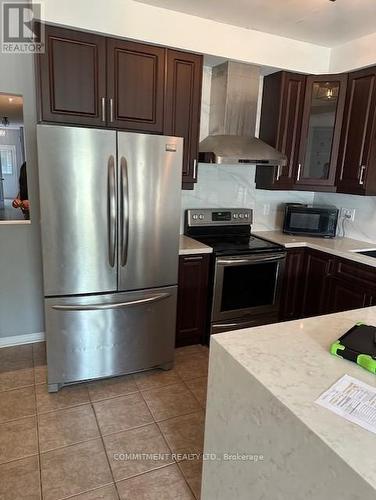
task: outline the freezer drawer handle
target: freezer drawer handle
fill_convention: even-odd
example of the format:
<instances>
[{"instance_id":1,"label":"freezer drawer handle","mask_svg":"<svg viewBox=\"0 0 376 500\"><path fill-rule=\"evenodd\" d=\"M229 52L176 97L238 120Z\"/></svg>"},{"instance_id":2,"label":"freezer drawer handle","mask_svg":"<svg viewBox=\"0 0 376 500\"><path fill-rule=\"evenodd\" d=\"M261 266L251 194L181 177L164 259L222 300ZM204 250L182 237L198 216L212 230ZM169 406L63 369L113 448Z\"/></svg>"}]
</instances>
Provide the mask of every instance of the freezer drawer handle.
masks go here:
<instances>
[{"instance_id":1,"label":"freezer drawer handle","mask_svg":"<svg viewBox=\"0 0 376 500\"><path fill-rule=\"evenodd\" d=\"M125 266L127 262L128 252L129 226L129 204L128 181L128 174L126 158L122 157L121 160L120 173L121 171L121 197L120 201L121 207L120 214L121 212L121 242L120 246L121 262L121 266Z\"/></svg>"},{"instance_id":2,"label":"freezer drawer handle","mask_svg":"<svg viewBox=\"0 0 376 500\"><path fill-rule=\"evenodd\" d=\"M161 300L166 299L172 295L168 293L161 293L154 296L142 299L139 299L131 301L111 304L99 304L77 305L55 305L51 307L56 310L73 311L79 311L100 310L117 309L132 306L140 305L148 303L152 303Z\"/></svg>"},{"instance_id":3,"label":"freezer drawer handle","mask_svg":"<svg viewBox=\"0 0 376 500\"><path fill-rule=\"evenodd\" d=\"M114 157L110 156L108 163L108 240L109 262L110 266L114 267L115 263L116 251L116 187L115 172Z\"/></svg>"}]
</instances>

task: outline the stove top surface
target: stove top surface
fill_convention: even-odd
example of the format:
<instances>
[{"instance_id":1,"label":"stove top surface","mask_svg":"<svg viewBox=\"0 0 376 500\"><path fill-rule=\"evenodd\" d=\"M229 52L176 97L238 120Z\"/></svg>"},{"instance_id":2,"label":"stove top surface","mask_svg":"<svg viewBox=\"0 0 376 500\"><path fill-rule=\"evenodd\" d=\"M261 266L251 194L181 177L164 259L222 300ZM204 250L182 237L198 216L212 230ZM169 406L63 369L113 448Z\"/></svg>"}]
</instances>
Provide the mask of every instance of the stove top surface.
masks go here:
<instances>
[{"instance_id":1,"label":"stove top surface","mask_svg":"<svg viewBox=\"0 0 376 500\"><path fill-rule=\"evenodd\" d=\"M201 235L199 236L189 235L204 244L213 248L213 252L217 255L234 255L254 253L283 251L284 247L282 246L252 235L238 235L237 234L225 236Z\"/></svg>"}]
</instances>

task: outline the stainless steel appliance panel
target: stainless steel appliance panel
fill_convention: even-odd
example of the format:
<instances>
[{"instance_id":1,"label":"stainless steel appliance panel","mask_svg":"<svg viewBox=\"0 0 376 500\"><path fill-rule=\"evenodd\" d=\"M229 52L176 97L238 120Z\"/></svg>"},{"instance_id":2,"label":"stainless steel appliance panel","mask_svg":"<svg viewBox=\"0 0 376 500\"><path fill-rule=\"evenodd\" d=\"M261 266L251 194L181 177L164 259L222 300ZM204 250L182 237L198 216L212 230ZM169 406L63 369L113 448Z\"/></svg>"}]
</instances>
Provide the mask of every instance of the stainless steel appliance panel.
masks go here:
<instances>
[{"instance_id":1,"label":"stainless steel appliance panel","mask_svg":"<svg viewBox=\"0 0 376 500\"><path fill-rule=\"evenodd\" d=\"M73 382L125 374L163 365L164 369L172 366L174 353L177 286L136 292L96 295L81 297L50 298L45 301L47 337L48 371L49 391L57 390L61 385Z\"/></svg>"},{"instance_id":2,"label":"stainless steel appliance panel","mask_svg":"<svg viewBox=\"0 0 376 500\"><path fill-rule=\"evenodd\" d=\"M177 284L181 192L181 178L183 139L174 137L118 132L119 213L119 271L118 290L132 290Z\"/></svg>"},{"instance_id":3,"label":"stainless steel appliance panel","mask_svg":"<svg viewBox=\"0 0 376 500\"><path fill-rule=\"evenodd\" d=\"M52 296L117 291L116 227L117 222L116 155L116 132L85 128L42 125L37 125L37 131L43 258L45 295Z\"/></svg>"},{"instance_id":4,"label":"stainless steel appliance panel","mask_svg":"<svg viewBox=\"0 0 376 500\"><path fill-rule=\"evenodd\" d=\"M285 252L257 254L223 257L217 256L215 262L214 293L211 322L221 322L231 319L277 313L279 308L282 279L286 256ZM234 272L234 276L229 276L227 281L226 276L227 271Z\"/></svg>"}]
</instances>

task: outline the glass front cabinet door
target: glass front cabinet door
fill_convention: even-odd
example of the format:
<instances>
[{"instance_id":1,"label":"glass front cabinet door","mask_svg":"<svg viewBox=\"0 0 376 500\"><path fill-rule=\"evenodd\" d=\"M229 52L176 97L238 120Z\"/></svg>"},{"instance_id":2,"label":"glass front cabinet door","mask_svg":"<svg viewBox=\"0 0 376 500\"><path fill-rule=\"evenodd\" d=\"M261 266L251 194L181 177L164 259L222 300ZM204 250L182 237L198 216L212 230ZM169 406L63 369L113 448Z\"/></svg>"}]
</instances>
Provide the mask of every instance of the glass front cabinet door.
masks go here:
<instances>
[{"instance_id":1,"label":"glass front cabinet door","mask_svg":"<svg viewBox=\"0 0 376 500\"><path fill-rule=\"evenodd\" d=\"M322 75L307 77L306 89L298 163L296 174L295 184L305 189L318 188L322 190L335 191L336 168L347 83L347 75Z\"/></svg>"}]
</instances>

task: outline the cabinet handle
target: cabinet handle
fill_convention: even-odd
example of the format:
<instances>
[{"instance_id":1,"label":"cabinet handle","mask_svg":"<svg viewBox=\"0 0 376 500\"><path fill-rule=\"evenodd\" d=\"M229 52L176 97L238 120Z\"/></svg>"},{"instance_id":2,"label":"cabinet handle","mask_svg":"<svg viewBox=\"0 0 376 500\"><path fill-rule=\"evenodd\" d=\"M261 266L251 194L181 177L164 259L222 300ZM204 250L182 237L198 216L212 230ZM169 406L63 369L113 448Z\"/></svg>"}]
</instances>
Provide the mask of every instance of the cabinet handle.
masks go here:
<instances>
[{"instance_id":1,"label":"cabinet handle","mask_svg":"<svg viewBox=\"0 0 376 500\"><path fill-rule=\"evenodd\" d=\"M279 181L280 180L281 172L281 166L279 165L277 166L276 181Z\"/></svg>"},{"instance_id":2,"label":"cabinet handle","mask_svg":"<svg viewBox=\"0 0 376 500\"><path fill-rule=\"evenodd\" d=\"M298 165L297 181L300 181L301 173L301 168L302 166L300 162Z\"/></svg>"},{"instance_id":3,"label":"cabinet handle","mask_svg":"<svg viewBox=\"0 0 376 500\"><path fill-rule=\"evenodd\" d=\"M364 175L366 170L366 166L362 165L360 168L359 185L364 185Z\"/></svg>"},{"instance_id":4,"label":"cabinet handle","mask_svg":"<svg viewBox=\"0 0 376 500\"><path fill-rule=\"evenodd\" d=\"M193 257L184 257L184 260L187 261L195 261L202 260L203 258L203 256L197 256Z\"/></svg>"},{"instance_id":5,"label":"cabinet handle","mask_svg":"<svg viewBox=\"0 0 376 500\"><path fill-rule=\"evenodd\" d=\"M110 120L108 121L113 122L114 120L114 115L113 102L113 98L111 98L109 99L110 111Z\"/></svg>"},{"instance_id":6,"label":"cabinet handle","mask_svg":"<svg viewBox=\"0 0 376 500\"><path fill-rule=\"evenodd\" d=\"M194 159L193 162L193 179L196 180L197 178L197 159Z\"/></svg>"},{"instance_id":7,"label":"cabinet handle","mask_svg":"<svg viewBox=\"0 0 376 500\"><path fill-rule=\"evenodd\" d=\"M105 97L102 97L101 100L101 121L104 122L106 121L106 106Z\"/></svg>"}]
</instances>

